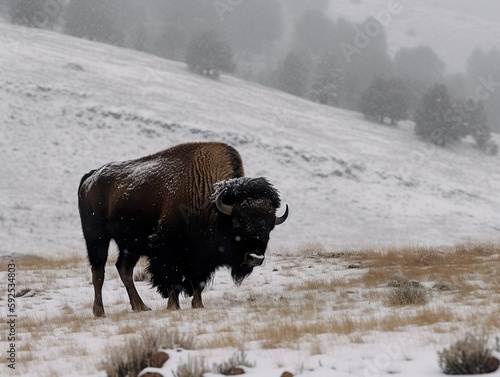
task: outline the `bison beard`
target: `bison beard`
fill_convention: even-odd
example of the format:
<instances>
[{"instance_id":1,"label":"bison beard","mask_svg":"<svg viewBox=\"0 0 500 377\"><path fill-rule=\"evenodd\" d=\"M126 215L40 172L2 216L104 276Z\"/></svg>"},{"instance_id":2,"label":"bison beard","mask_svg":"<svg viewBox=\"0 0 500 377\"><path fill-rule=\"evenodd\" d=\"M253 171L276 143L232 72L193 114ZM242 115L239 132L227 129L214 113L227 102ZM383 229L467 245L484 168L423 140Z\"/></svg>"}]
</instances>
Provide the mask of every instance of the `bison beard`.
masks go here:
<instances>
[{"instance_id":1,"label":"bison beard","mask_svg":"<svg viewBox=\"0 0 500 377\"><path fill-rule=\"evenodd\" d=\"M233 148L221 143L192 143L180 145L141 159L117 163L111 163L87 174L82 178L78 192L80 215L92 273L95 297L93 310L95 316L105 316L101 292L104 279L104 267L107 259L109 242L114 238L120 251L116 266L127 291L133 310L149 310L138 294L132 278L133 269L140 256L146 256L152 284L164 298L168 298L168 308L179 309L178 295L182 293L193 297L192 307L203 307L201 293L220 267L230 267L233 281L239 285L263 261L270 233L275 225L282 224L288 215L288 206L282 218L276 218L276 210L281 205L278 191L264 178L245 178L239 153Z\"/></svg>"}]
</instances>

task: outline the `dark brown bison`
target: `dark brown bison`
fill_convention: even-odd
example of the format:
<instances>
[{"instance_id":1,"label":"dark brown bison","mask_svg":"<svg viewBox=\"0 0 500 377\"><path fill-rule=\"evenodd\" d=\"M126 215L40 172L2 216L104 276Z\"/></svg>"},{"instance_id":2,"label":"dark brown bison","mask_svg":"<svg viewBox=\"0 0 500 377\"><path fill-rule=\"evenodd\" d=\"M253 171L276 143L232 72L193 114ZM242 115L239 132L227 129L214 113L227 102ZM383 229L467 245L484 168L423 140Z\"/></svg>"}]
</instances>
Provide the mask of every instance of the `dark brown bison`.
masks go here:
<instances>
[{"instance_id":1,"label":"dark brown bison","mask_svg":"<svg viewBox=\"0 0 500 377\"><path fill-rule=\"evenodd\" d=\"M85 175L82 179L78 190L79 210L90 263L92 268L92 280L95 294L93 312L95 316L104 316L102 293L105 266L110 240L114 239L120 249L116 267L129 296L132 309L136 311L150 310L142 301L133 283L133 269L141 255L147 257L152 284L164 298L168 298L168 308L180 309L178 296L182 292L193 297L191 305L195 308L203 307L201 293L218 268L225 266L229 267L235 283L240 284L252 271L254 267L262 264L270 233L276 225L283 223L288 215L288 205L283 216L276 218L276 209L281 206L278 191L264 178L245 178L240 154L233 148L225 144L215 142L182 144L152 155L135 160L107 164Z\"/></svg>"}]
</instances>

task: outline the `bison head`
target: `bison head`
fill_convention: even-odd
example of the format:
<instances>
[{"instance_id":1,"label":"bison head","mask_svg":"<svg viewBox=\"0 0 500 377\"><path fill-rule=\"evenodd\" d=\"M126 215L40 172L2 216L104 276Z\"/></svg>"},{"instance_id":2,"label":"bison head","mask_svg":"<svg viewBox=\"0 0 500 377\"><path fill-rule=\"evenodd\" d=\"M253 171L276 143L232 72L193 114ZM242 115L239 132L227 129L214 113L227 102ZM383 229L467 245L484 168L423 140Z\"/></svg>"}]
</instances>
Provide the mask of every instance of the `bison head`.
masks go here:
<instances>
[{"instance_id":1,"label":"bison head","mask_svg":"<svg viewBox=\"0 0 500 377\"><path fill-rule=\"evenodd\" d=\"M236 262L233 266L233 277L237 271L246 271L245 276L249 274L255 266L259 266L263 263L270 233L276 225L282 224L288 216L288 205L283 216L276 217L276 210L280 205L279 193L265 178L249 178L243 177L220 182L216 185L214 201L217 209L221 214L224 227L223 231L232 255L236 258Z\"/></svg>"}]
</instances>

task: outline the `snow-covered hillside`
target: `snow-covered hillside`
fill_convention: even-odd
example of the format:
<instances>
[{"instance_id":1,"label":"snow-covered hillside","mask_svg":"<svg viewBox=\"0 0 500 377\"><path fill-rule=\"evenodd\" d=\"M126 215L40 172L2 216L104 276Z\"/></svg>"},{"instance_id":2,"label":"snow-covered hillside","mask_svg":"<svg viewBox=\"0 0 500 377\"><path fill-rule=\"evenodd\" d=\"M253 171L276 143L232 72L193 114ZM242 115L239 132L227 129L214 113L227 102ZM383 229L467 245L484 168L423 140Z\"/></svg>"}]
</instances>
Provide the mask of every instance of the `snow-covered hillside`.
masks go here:
<instances>
[{"instance_id":1,"label":"snow-covered hillside","mask_svg":"<svg viewBox=\"0 0 500 377\"><path fill-rule=\"evenodd\" d=\"M398 1L376 0L331 0L330 13L333 18L343 17L350 21L361 22L370 17L375 17L382 20L387 34L390 55L393 56L401 47L416 47L422 44L431 47L445 62L449 73L465 72L466 60L477 46L489 51L492 47L500 48L500 41L498 37L500 33L500 24L491 20L468 14L461 10L447 9L439 6L438 2L430 0L402 0Z\"/></svg>"},{"instance_id":2,"label":"snow-covered hillside","mask_svg":"<svg viewBox=\"0 0 500 377\"><path fill-rule=\"evenodd\" d=\"M292 212L287 224L272 233L272 248L317 242L339 247L378 243L451 243L470 238L499 239L500 198L496 193L500 188L499 156L487 157L468 144L445 149L434 148L417 140L410 124L393 127L369 123L359 114L318 105L283 93L227 76L215 81L193 75L183 65L136 52L81 40L46 31L30 30L0 23L0 161L0 254L27 253L58 255L72 250L82 252L84 248L77 209L76 192L81 175L109 161L135 158L187 141L222 140L234 145L242 155L247 175L268 177L281 192L283 201L289 204Z\"/></svg>"}]
</instances>

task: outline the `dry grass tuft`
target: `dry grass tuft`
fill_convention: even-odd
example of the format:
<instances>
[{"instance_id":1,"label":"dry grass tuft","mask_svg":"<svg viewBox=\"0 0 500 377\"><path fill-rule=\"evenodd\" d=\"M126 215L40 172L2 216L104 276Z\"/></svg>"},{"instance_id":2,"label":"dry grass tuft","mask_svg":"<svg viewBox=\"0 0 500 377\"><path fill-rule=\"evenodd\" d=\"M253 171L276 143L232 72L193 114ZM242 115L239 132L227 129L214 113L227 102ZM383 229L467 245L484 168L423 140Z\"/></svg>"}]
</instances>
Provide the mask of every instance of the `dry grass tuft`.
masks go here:
<instances>
[{"instance_id":1,"label":"dry grass tuft","mask_svg":"<svg viewBox=\"0 0 500 377\"><path fill-rule=\"evenodd\" d=\"M117 348L113 347L108 350L106 361L102 362L100 367L106 371L108 377L125 377L138 375L142 370L148 366L148 362L152 355L161 348L175 348L184 346L188 349L194 348L194 338L188 335L180 335L177 331L171 332L164 329L149 330L134 337L129 337L124 346Z\"/></svg>"},{"instance_id":2,"label":"dry grass tuft","mask_svg":"<svg viewBox=\"0 0 500 377\"><path fill-rule=\"evenodd\" d=\"M199 347L205 349L228 348L234 348L239 346L242 344L242 340L234 334L230 332L219 333L216 337L211 336L203 337L203 339L199 341Z\"/></svg>"},{"instance_id":3,"label":"dry grass tuft","mask_svg":"<svg viewBox=\"0 0 500 377\"><path fill-rule=\"evenodd\" d=\"M177 370L173 372L174 377L203 377L203 375L209 371L204 357L200 356L193 357L189 355L186 362L182 363L178 366Z\"/></svg>"},{"instance_id":4,"label":"dry grass tuft","mask_svg":"<svg viewBox=\"0 0 500 377\"><path fill-rule=\"evenodd\" d=\"M489 346L489 338L484 334L477 336L469 333L462 339L457 341L448 348L438 352L438 364L445 374L459 375L470 374L481 374L494 372L498 367L498 359L491 358L493 349Z\"/></svg>"},{"instance_id":5,"label":"dry grass tuft","mask_svg":"<svg viewBox=\"0 0 500 377\"><path fill-rule=\"evenodd\" d=\"M193 357L189 355L186 361L180 364L177 369L173 374L176 377L202 377L207 373L213 373L225 375L230 375L233 370L237 367L243 366L248 367L254 367L255 363L249 361L245 352L242 350L235 353L225 361L214 363L210 368L205 358L201 356L197 356Z\"/></svg>"},{"instance_id":6,"label":"dry grass tuft","mask_svg":"<svg viewBox=\"0 0 500 377\"><path fill-rule=\"evenodd\" d=\"M388 301L390 305L394 306L417 305L422 305L428 303L428 294L426 288L419 283L415 281L409 281L407 282L403 282L398 286L392 287L388 294Z\"/></svg>"},{"instance_id":7,"label":"dry grass tuft","mask_svg":"<svg viewBox=\"0 0 500 377\"><path fill-rule=\"evenodd\" d=\"M322 255L326 254L324 245L323 245L319 243L310 243L304 245L297 250L293 255L296 255L304 257L316 255Z\"/></svg>"},{"instance_id":8,"label":"dry grass tuft","mask_svg":"<svg viewBox=\"0 0 500 377\"><path fill-rule=\"evenodd\" d=\"M248 360L246 352L243 350L238 351L240 352L236 352L225 361L219 363L215 363L211 368L211 372L225 375L229 375L234 368L242 366L252 368L255 366L255 362L252 362Z\"/></svg>"}]
</instances>

